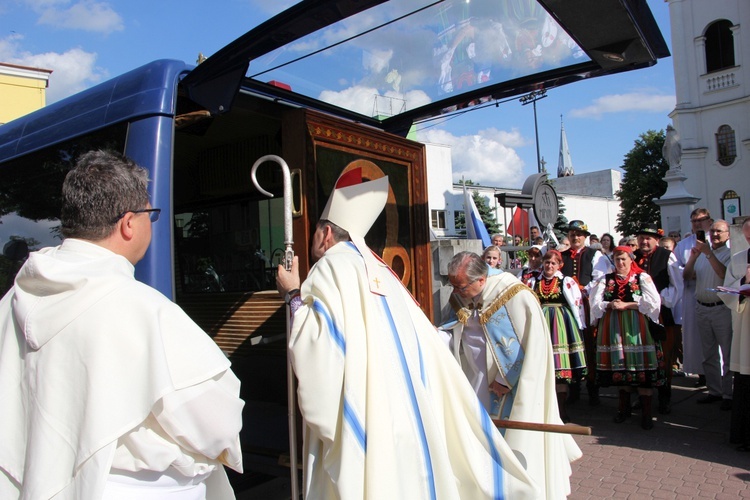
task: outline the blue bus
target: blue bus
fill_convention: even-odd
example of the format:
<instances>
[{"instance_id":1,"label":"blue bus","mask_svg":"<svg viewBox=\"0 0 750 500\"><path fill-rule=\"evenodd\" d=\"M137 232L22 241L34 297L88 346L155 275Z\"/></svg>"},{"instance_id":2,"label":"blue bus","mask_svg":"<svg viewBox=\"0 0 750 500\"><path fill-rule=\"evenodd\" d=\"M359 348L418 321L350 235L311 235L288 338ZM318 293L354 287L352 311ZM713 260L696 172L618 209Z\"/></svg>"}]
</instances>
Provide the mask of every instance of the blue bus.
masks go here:
<instances>
[{"instance_id":1,"label":"blue bus","mask_svg":"<svg viewBox=\"0 0 750 500\"><path fill-rule=\"evenodd\" d=\"M304 274L311 264L308 253L310 237L335 180L345 168L363 167L371 179L389 175L391 186L388 205L367 241L392 266L432 318L433 306L426 163L423 145L406 138L413 124L496 103L504 99L581 80L649 66L669 53L645 0L440 0L304 0L241 36L198 65L167 59L154 61L0 127L0 245L0 285L7 291L28 250L61 243L58 222L61 182L79 154L98 147L118 150L150 170L151 204L163 210L146 257L136 266L136 277L179 303L228 355L241 379L248 419L242 437L247 471L260 474L287 474L278 457L288 453L286 422L285 325L283 302L275 291L275 269L283 256L282 174L272 162L258 169L259 183L277 196L267 199L250 182L250 166L263 155L280 155L292 169L294 249Z\"/></svg>"}]
</instances>

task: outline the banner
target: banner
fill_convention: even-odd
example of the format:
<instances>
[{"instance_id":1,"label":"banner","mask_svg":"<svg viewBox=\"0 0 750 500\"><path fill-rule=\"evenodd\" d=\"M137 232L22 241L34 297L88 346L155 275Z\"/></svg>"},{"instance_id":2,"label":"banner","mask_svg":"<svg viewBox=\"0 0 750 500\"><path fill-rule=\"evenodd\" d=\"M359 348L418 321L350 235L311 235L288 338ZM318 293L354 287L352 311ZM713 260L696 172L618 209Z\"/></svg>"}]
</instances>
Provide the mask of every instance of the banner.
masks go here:
<instances>
[{"instance_id":1,"label":"banner","mask_svg":"<svg viewBox=\"0 0 750 500\"><path fill-rule=\"evenodd\" d=\"M467 190L465 183L463 185L464 197L465 219L467 239L478 239L482 241L483 249L491 245L491 241L490 237L472 197Z\"/></svg>"}]
</instances>

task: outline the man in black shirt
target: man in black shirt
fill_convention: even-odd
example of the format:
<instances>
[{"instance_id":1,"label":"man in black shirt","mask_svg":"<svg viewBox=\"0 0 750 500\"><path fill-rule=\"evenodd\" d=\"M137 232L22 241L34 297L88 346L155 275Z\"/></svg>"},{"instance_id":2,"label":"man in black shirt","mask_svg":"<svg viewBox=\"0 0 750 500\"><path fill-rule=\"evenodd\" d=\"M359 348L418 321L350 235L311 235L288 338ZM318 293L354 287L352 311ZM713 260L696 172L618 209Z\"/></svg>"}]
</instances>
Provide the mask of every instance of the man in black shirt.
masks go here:
<instances>
[{"instance_id":1,"label":"man in black shirt","mask_svg":"<svg viewBox=\"0 0 750 500\"><path fill-rule=\"evenodd\" d=\"M664 233L654 223L641 228L637 234L638 248L635 252L635 261L643 270L651 276L662 300L660 315L660 323L665 326L666 338L660 339L665 361L666 381L665 385L658 387L659 399L658 411L662 414L667 414L671 412L671 392L672 366L675 360L676 346L682 342L676 338L679 330L676 328L672 308L682 296L683 281L677 258L672 252L659 246L659 240Z\"/></svg>"}]
</instances>

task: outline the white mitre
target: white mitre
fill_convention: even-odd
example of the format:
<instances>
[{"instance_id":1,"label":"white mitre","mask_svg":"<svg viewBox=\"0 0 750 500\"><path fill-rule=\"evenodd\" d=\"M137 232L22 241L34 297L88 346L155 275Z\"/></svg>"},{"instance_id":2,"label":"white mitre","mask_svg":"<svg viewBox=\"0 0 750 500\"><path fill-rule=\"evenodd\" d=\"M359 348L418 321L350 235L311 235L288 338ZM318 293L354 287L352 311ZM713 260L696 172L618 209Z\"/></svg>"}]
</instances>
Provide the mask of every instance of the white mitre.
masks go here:
<instances>
[{"instance_id":1,"label":"white mitre","mask_svg":"<svg viewBox=\"0 0 750 500\"><path fill-rule=\"evenodd\" d=\"M365 236L375 222L385 206L388 197L389 189L388 176L368 181L362 181L362 168L355 168L341 174L337 181L326 205L320 217L321 220L327 220L349 232L352 243L356 246L364 258L370 284L371 292L386 295L378 286L383 282L382 272L387 270L387 266L375 256L364 240Z\"/></svg>"}]
</instances>

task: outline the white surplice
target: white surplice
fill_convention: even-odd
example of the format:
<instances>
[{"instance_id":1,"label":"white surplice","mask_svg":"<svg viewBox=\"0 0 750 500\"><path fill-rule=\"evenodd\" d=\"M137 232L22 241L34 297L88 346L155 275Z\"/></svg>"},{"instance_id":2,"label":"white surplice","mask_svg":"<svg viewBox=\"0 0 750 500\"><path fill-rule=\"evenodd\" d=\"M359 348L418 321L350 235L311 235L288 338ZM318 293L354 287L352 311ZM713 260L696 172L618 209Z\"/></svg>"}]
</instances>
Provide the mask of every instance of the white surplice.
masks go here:
<instances>
[{"instance_id":1,"label":"white surplice","mask_svg":"<svg viewBox=\"0 0 750 500\"><path fill-rule=\"evenodd\" d=\"M730 370L745 375L750 375L750 308L748 308L748 296L740 300L740 295L720 293L720 297L732 312L732 339L730 355ZM733 254L725 275L724 286L735 289L739 289L745 276L748 265L747 249Z\"/></svg>"},{"instance_id":2,"label":"white surplice","mask_svg":"<svg viewBox=\"0 0 750 500\"><path fill-rule=\"evenodd\" d=\"M303 304L294 314L290 350L298 383L299 406L305 422L304 449L304 492L307 499L426 499L539 498L536 487L488 416L435 329L400 282L381 262L376 276L370 272L356 247L349 242L335 244L312 268L301 289ZM373 255L366 256L372 270Z\"/></svg>"},{"instance_id":3,"label":"white surplice","mask_svg":"<svg viewBox=\"0 0 750 500\"><path fill-rule=\"evenodd\" d=\"M112 468L137 483L139 474L159 477L149 471L185 478L185 484L206 478L208 499L234 498L222 464L242 471L239 438L243 403L239 396L239 382L229 368L229 362L213 341L176 305L154 289L134 279L134 268L126 259L92 243L69 238L60 246L33 253L18 274L14 288L0 301L0 443L0 499L101 499Z\"/></svg>"}]
</instances>

